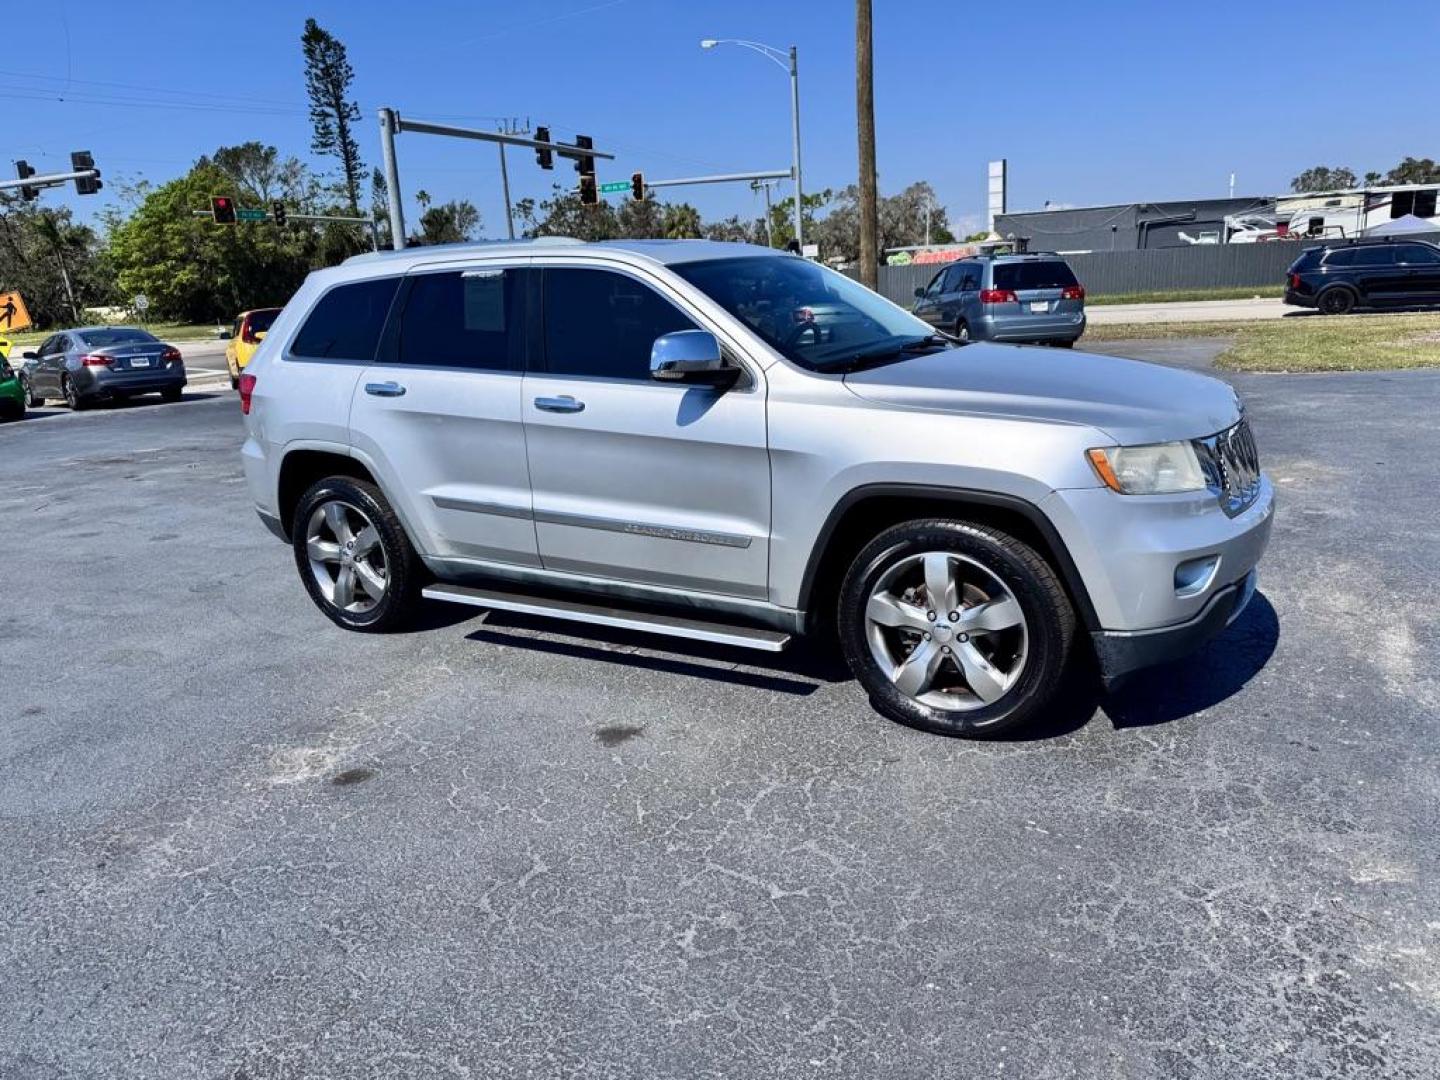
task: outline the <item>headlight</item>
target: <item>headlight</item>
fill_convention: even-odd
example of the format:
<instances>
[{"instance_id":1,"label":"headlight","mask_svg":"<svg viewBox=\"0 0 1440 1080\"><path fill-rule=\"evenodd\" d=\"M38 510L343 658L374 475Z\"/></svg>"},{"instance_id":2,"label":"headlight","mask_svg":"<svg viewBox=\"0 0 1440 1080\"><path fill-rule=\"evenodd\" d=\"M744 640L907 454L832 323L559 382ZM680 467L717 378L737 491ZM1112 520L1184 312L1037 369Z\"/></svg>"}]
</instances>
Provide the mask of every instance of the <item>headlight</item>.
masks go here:
<instances>
[{"instance_id":1,"label":"headlight","mask_svg":"<svg viewBox=\"0 0 1440 1080\"><path fill-rule=\"evenodd\" d=\"M1098 448L1086 452L1090 462L1106 485L1116 492L1131 495L1156 494L1203 490L1208 486L1193 445L1187 441L1173 442L1138 446Z\"/></svg>"}]
</instances>

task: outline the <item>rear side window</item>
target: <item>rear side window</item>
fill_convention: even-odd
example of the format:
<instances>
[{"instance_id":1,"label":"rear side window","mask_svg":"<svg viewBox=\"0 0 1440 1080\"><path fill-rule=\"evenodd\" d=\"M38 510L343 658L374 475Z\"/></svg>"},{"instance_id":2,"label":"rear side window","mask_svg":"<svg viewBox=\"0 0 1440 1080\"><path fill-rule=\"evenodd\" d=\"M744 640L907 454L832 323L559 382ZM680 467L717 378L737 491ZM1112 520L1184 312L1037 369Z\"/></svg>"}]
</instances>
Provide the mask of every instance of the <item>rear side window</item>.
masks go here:
<instances>
[{"instance_id":1,"label":"rear side window","mask_svg":"<svg viewBox=\"0 0 1440 1080\"><path fill-rule=\"evenodd\" d=\"M279 313L279 310L259 310L251 313L248 318L248 325L251 333L268 333Z\"/></svg>"},{"instance_id":2,"label":"rear side window","mask_svg":"<svg viewBox=\"0 0 1440 1080\"><path fill-rule=\"evenodd\" d=\"M1313 269L1318 266L1325 255L1325 250L1318 248L1312 248L1304 251L1291 265L1290 272L1299 273ZM1327 263L1334 258L1335 253L1331 252Z\"/></svg>"},{"instance_id":3,"label":"rear side window","mask_svg":"<svg viewBox=\"0 0 1440 1080\"><path fill-rule=\"evenodd\" d=\"M1079 284L1073 273L1066 263L1057 260L1014 263L998 263L993 268L994 288L1012 290L1063 288Z\"/></svg>"},{"instance_id":4,"label":"rear side window","mask_svg":"<svg viewBox=\"0 0 1440 1080\"><path fill-rule=\"evenodd\" d=\"M1394 249L1389 247L1377 246L1378 247L1358 248L1354 249L1354 266L1382 266L1391 265L1395 262Z\"/></svg>"},{"instance_id":5,"label":"rear side window","mask_svg":"<svg viewBox=\"0 0 1440 1080\"><path fill-rule=\"evenodd\" d=\"M523 366L523 271L512 269L474 269L416 275L411 282L400 318L398 353L400 363L494 370L520 370Z\"/></svg>"},{"instance_id":6,"label":"rear side window","mask_svg":"<svg viewBox=\"0 0 1440 1080\"><path fill-rule=\"evenodd\" d=\"M326 293L311 311L290 347L290 352L297 357L373 362L381 332L398 284L399 278L383 278L338 286Z\"/></svg>"},{"instance_id":7,"label":"rear side window","mask_svg":"<svg viewBox=\"0 0 1440 1080\"><path fill-rule=\"evenodd\" d=\"M696 325L672 303L648 286L630 277L610 271L582 269L556 269L544 271L544 327L547 369L552 373L618 379L648 380L651 349L656 337L675 331L696 329Z\"/></svg>"}]
</instances>

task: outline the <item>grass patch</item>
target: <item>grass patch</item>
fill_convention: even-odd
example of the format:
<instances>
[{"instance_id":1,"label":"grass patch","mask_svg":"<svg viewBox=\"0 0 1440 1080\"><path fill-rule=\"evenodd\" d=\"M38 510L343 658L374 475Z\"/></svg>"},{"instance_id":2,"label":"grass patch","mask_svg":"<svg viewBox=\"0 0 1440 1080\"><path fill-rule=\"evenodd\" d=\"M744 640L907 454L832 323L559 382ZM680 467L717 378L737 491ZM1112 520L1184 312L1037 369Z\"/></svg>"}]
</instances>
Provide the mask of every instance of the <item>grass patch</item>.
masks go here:
<instances>
[{"instance_id":1,"label":"grass patch","mask_svg":"<svg viewBox=\"0 0 1440 1080\"><path fill-rule=\"evenodd\" d=\"M126 323L117 325L140 326L162 340L173 342L217 341L217 326L212 324L154 323ZM12 342L16 349L27 349L39 344L53 333L72 328L68 326L57 326L41 331L26 331L10 335L0 334Z\"/></svg>"},{"instance_id":2,"label":"grass patch","mask_svg":"<svg viewBox=\"0 0 1440 1080\"><path fill-rule=\"evenodd\" d=\"M1124 304L1207 301L1232 300L1258 298L1281 298L1285 289L1280 285L1227 288L1209 288L1116 294L1086 295L1086 306L1100 306Z\"/></svg>"},{"instance_id":3,"label":"grass patch","mask_svg":"<svg viewBox=\"0 0 1440 1080\"><path fill-rule=\"evenodd\" d=\"M1230 343L1215 363L1224 370L1254 372L1323 372L1440 367L1440 314L1415 314L1346 316L1342 317L1303 316L1279 319L1224 322L1103 325L1086 328L1085 341L1173 339L1182 338L1226 338Z\"/></svg>"}]
</instances>

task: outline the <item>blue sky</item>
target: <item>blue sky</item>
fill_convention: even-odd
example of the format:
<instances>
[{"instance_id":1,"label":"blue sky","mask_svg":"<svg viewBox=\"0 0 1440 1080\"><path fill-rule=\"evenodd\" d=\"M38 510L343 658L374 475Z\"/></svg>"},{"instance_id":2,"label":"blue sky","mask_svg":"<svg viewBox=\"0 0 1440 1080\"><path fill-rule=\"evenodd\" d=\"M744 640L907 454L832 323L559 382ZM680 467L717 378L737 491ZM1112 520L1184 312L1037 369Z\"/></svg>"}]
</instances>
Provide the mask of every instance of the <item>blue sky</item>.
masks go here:
<instances>
[{"instance_id":1,"label":"blue sky","mask_svg":"<svg viewBox=\"0 0 1440 1080\"><path fill-rule=\"evenodd\" d=\"M70 149L91 149L106 174L164 182L219 145L257 139L309 158L299 36L307 13L345 42L355 71L362 153L368 166L380 162L375 109L390 104L406 116L492 128L500 116L528 117L562 139L583 131L619 157L600 166L600 181L625 179L638 168L652 178L789 167L788 81L783 70L745 49L700 50L702 37L737 37L799 47L806 188L841 187L855 179L853 4L846 0L530 0L520 3L184 3L54 0L7 10L7 49L0 65L6 160L25 158L42 170L65 168ZM876 114L880 186L885 193L928 178L955 220L983 216L986 160L1009 158L1012 208L1224 194L1232 170L1239 195L1280 192L1297 171L1319 162L1385 170L1405 155L1440 157L1440 119L1432 65L1421 61L1415 44L1440 40L1440 5L1408 0L1370 4L1309 0L1302 7L1212 0L1206 4L1105 0L1014 3L875 0ZM438 199L467 196L480 207L487 236L505 232L497 160L493 147L409 134L397 142L408 214L414 219L413 191L422 187ZM742 185L682 190L708 216L759 213L761 198ZM553 181L574 182L568 163L542 173L527 152L511 151L512 195L544 197ZM54 191L43 197L92 213L113 190L95 199Z\"/></svg>"}]
</instances>

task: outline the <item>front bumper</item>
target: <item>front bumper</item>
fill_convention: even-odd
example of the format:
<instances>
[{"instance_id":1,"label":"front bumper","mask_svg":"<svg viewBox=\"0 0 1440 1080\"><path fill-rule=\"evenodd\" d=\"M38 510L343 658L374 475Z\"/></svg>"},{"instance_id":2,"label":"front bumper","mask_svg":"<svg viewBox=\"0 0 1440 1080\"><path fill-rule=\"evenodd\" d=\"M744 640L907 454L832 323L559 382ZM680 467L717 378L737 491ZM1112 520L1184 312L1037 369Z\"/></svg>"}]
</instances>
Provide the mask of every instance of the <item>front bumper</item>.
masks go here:
<instances>
[{"instance_id":1,"label":"front bumper","mask_svg":"<svg viewBox=\"0 0 1440 1080\"><path fill-rule=\"evenodd\" d=\"M1258 579L1258 570L1252 568L1243 579L1215 591L1199 614L1182 624L1144 631L1094 631L1091 635L1102 678L1107 686L1138 670L1179 659L1196 651L1239 617L1255 593Z\"/></svg>"}]
</instances>

